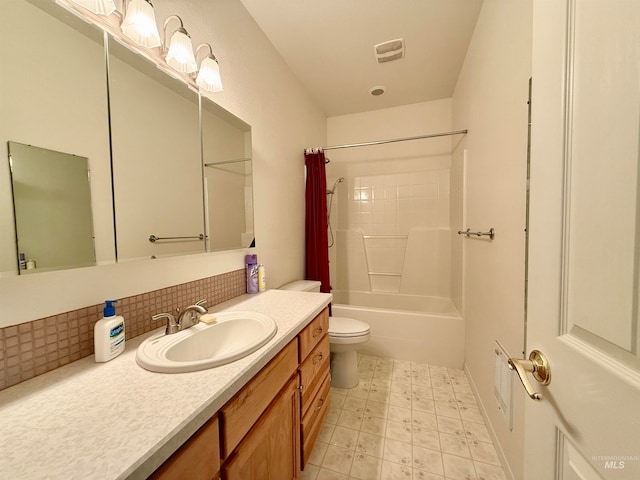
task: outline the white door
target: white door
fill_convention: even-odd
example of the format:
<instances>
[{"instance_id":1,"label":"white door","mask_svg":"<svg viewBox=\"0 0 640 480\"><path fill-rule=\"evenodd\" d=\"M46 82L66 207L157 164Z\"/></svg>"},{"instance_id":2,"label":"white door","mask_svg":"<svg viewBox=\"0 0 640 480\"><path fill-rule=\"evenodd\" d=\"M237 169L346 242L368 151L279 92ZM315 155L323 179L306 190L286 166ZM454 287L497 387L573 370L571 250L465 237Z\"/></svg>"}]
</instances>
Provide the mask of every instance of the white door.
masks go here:
<instances>
[{"instance_id":1,"label":"white door","mask_svg":"<svg viewBox=\"0 0 640 480\"><path fill-rule=\"evenodd\" d=\"M534 349L544 352L550 364L551 383L544 387L528 376L534 388L541 394L541 401L526 400L525 478L529 480L576 479L640 480L640 374L638 313L640 288L640 210L639 206L640 84L640 0L534 0L534 9L530 227L528 300L527 355Z\"/></svg>"}]
</instances>

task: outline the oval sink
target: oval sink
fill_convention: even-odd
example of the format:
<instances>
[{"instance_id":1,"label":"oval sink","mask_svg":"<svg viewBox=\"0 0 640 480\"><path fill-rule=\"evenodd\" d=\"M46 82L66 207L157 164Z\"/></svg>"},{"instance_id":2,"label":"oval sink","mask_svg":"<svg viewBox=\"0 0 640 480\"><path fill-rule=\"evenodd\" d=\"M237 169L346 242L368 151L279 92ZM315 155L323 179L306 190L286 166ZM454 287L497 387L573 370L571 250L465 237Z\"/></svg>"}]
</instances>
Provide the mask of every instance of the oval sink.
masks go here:
<instances>
[{"instance_id":1,"label":"oval sink","mask_svg":"<svg viewBox=\"0 0 640 480\"><path fill-rule=\"evenodd\" d=\"M277 328L275 321L266 315L255 312L225 312L216 314L216 322L212 324L200 323L190 328L172 335L166 335L162 332L148 338L137 349L136 360L139 365L148 370L163 373L176 373L189 372L206 369L230 363L246 356L255 351L265 344L275 335Z\"/></svg>"}]
</instances>

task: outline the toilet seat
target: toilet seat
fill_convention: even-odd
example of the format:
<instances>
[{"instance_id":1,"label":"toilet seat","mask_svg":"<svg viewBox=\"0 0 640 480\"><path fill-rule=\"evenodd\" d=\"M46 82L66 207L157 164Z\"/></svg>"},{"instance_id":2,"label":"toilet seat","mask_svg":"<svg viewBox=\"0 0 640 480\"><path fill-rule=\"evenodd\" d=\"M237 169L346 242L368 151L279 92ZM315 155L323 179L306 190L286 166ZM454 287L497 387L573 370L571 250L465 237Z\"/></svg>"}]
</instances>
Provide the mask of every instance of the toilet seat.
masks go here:
<instances>
[{"instance_id":1,"label":"toilet seat","mask_svg":"<svg viewBox=\"0 0 640 480\"><path fill-rule=\"evenodd\" d=\"M355 319L344 317L329 317L329 334L330 338L350 338L368 336L370 332L370 326L366 323Z\"/></svg>"}]
</instances>

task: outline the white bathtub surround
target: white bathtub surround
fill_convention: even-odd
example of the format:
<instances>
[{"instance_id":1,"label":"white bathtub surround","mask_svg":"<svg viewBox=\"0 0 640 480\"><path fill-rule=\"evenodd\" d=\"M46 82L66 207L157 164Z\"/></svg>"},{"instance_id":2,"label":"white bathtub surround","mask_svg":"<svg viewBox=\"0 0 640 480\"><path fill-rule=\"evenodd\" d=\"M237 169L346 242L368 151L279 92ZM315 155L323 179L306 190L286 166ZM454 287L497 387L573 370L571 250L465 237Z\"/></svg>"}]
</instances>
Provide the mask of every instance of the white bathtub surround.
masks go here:
<instances>
[{"instance_id":1,"label":"white bathtub surround","mask_svg":"<svg viewBox=\"0 0 640 480\"><path fill-rule=\"evenodd\" d=\"M428 363L454 368L462 368L464 361L464 321L447 298L361 292L342 292L336 291L334 295L335 302L332 307L333 315L348 317L367 322L370 326L371 338L360 351L369 354ZM351 304L343 304L346 300Z\"/></svg>"},{"instance_id":2,"label":"white bathtub surround","mask_svg":"<svg viewBox=\"0 0 640 480\"><path fill-rule=\"evenodd\" d=\"M339 290L384 292L431 296L449 297L451 289L451 230L447 227L416 227L403 234L369 235L360 230L339 230L335 232L336 244L336 262L334 287Z\"/></svg>"},{"instance_id":3,"label":"white bathtub surround","mask_svg":"<svg viewBox=\"0 0 640 480\"><path fill-rule=\"evenodd\" d=\"M335 253L337 264L335 270L334 287L344 290L364 290L398 292L425 295L449 296L450 284L449 174L449 168L438 168L430 170L426 160L422 168L410 173L394 173L394 166L389 158L388 174L364 175L347 178L345 186L337 191L336 208L332 221L336 232Z\"/></svg>"},{"instance_id":4,"label":"white bathtub surround","mask_svg":"<svg viewBox=\"0 0 640 480\"><path fill-rule=\"evenodd\" d=\"M463 370L433 366L429 364L362 355L359 362L361 384L350 390L332 389L331 409L303 475L303 480L349 479L386 480L427 479L431 480L484 478L498 480L507 480Z\"/></svg>"},{"instance_id":5,"label":"white bathtub surround","mask_svg":"<svg viewBox=\"0 0 640 480\"><path fill-rule=\"evenodd\" d=\"M452 269L451 188L451 151L460 138L439 138L333 151L327 173L329 178L346 178L336 189L331 219L336 241L330 250L332 283L335 300L333 314L359 319L371 324L371 341L364 347L368 353L462 368L464 359L464 330L462 320L450 301L452 291L458 292L460 288L453 288L452 279L461 280ZM328 144L351 143L363 138L368 140L406 137L432 132L451 130L452 120L451 99L440 100L329 118L327 136Z\"/></svg>"},{"instance_id":6,"label":"white bathtub surround","mask_svg":"<svg viewBox=\"0 0 640 480\"><path fill-rule=\"evenodd\" d=\"M87 479L94 478L110 479L145 478L227 401L328 304L332 295L270 290L260 294L243 296L216 306L214 311L231 310L256 311L270 316L278 323L278 331L272 340L253 354L227 365L198 372L178 374L160 374L146 371L135 363L135 349L149 334L137 337L127 343L125 352L106 364L96 364L90 356L0 392L0 476L15 480L41 478Z\"/></svg>"}]
</instances>

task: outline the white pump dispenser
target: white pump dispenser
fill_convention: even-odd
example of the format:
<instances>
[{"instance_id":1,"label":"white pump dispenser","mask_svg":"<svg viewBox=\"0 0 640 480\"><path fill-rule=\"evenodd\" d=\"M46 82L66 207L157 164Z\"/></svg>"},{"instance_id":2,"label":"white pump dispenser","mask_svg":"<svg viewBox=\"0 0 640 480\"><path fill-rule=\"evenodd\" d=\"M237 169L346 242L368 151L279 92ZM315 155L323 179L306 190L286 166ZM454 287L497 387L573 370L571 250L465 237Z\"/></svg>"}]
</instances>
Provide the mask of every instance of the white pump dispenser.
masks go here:
<instances>
[{"instance_id":1,"label":"white pump dispenser","mask_svg":"<svg viewBox=\"0 0 640 480\"><path fill-rule=\"evenodd\" d=\"M95 362L106 362L114 358L124 351L125 347L125 332L124 317L115 315L115 307L112 305L118 300L107 300L103 311L104 317L95 324L94 334Z\"/></svg>"}]
</instances>

